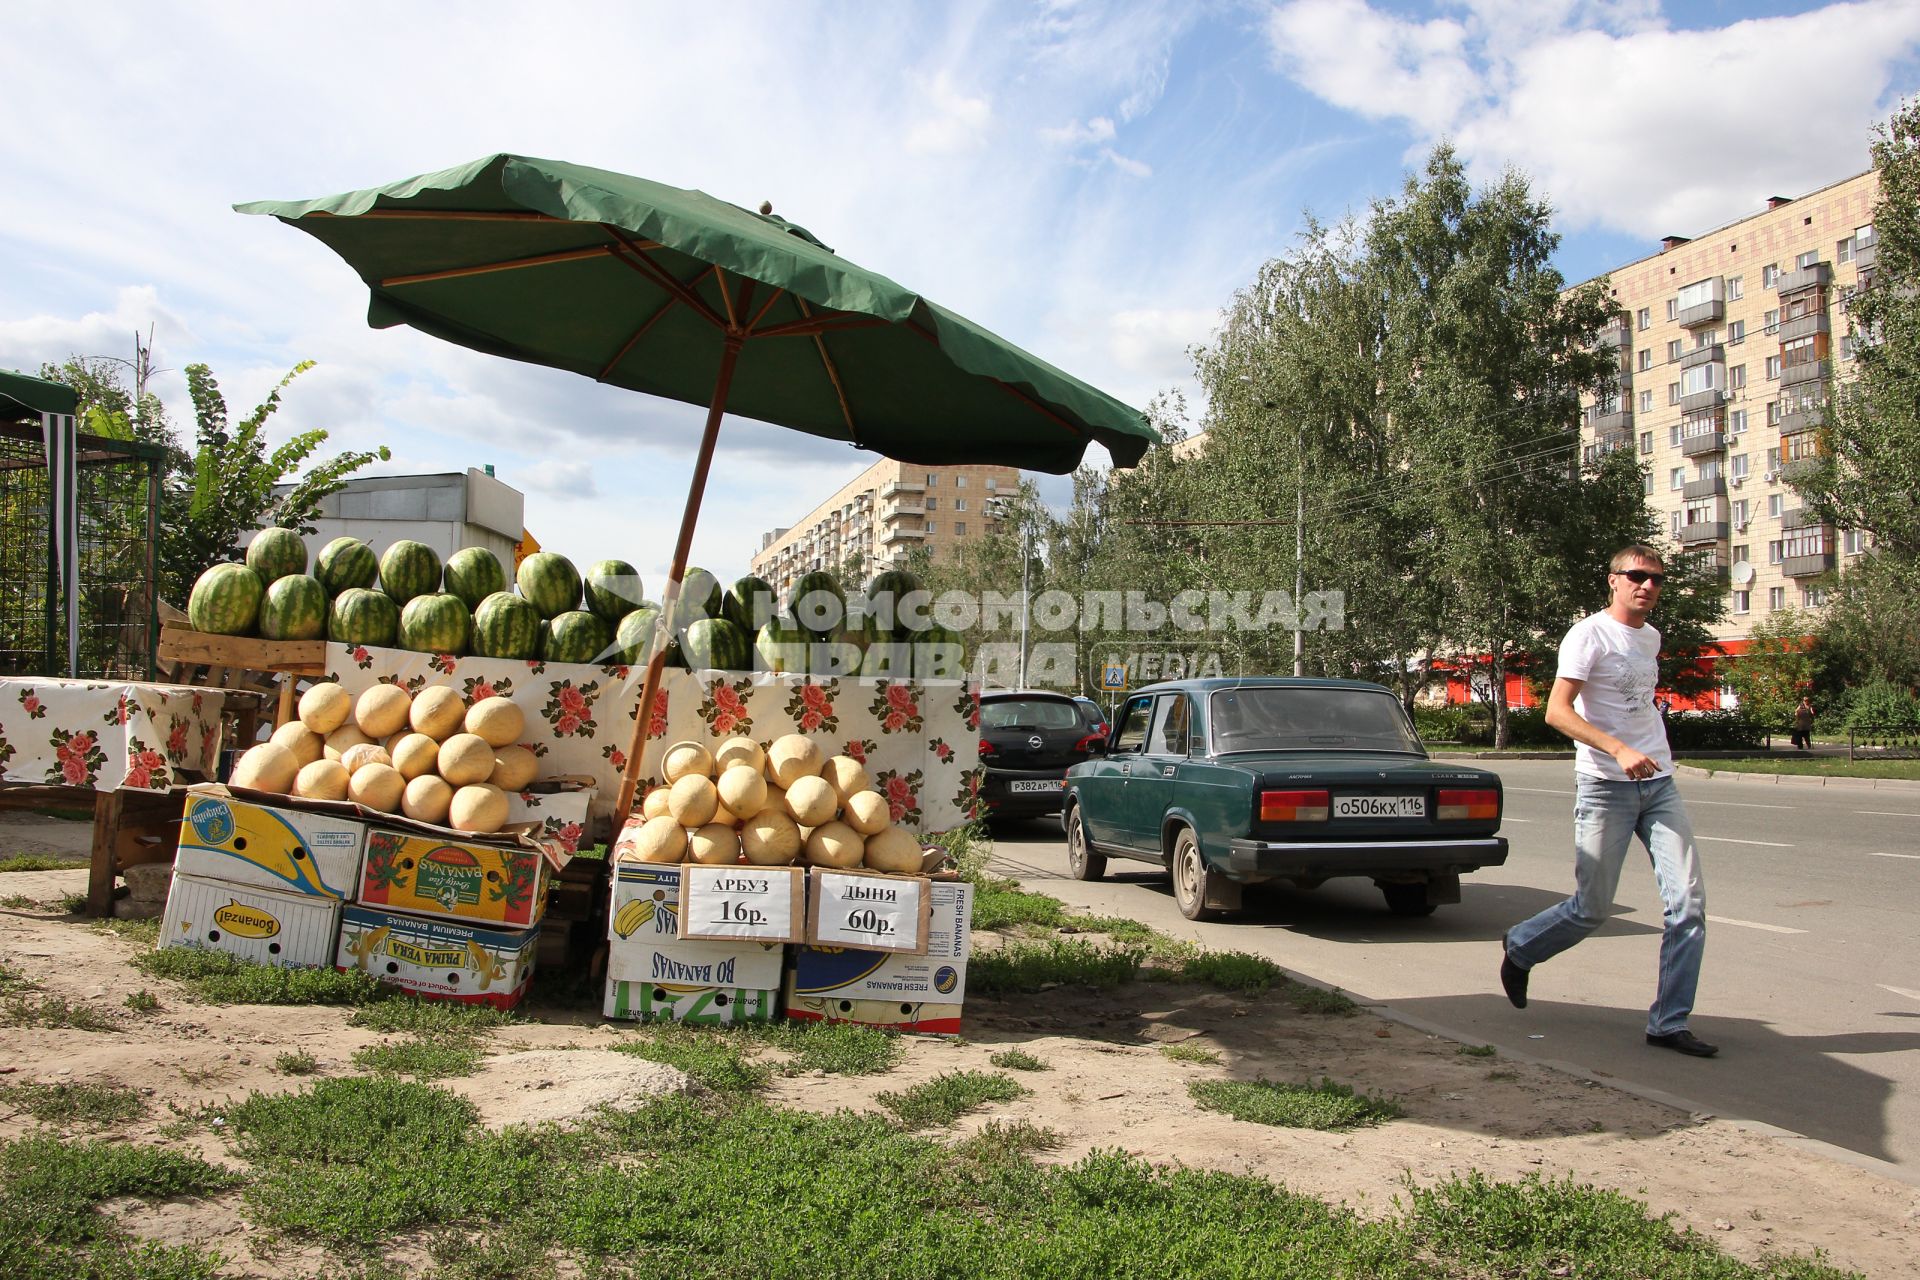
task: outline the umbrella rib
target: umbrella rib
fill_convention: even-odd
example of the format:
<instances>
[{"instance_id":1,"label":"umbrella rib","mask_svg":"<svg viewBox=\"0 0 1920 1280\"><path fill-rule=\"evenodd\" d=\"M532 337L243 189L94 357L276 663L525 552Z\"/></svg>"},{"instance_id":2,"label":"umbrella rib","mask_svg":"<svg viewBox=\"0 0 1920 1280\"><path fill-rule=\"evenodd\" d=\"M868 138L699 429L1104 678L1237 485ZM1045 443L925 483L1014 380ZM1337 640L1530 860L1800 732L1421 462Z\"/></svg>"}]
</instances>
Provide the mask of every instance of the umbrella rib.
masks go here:
<instances>
[{"instance_id":1,"label":"umbrella rib","mask_svg":"<svg viewBox=\"0 0 1920 1280\"><path fill-rule=\"evenodd\" d=\"M642 323L596 376L596 381L605 382L615 368L623 361L633 348L651 329L655 324L671 311L678 301L677 297L669 296L655 313ZM717 272L716 268L710 266L694 279L695 286L708 274Z\"/></svg>"},{"instance_id":2,"label":"umbrella rib","mask_svg":"<svg viewBox=\"0 0 1920 1280\"><path fill-rule=\"evenodd\" d=\"M654 261L646 253L647 247L661 247L651 242L634 241L621 228L602 222L602 226L628 253L615 253L615 259L653 280L718 328L726 329L726 322L694 290L692 285L684 284ZM695 284L706 275L704 271L694 279Z\"/></svg>"},{"instance_id":3,"label":"umbrella rib","mask_svg":"<svg viewBox=\"0 0 1920 1280\"><path fill-rule=\"evenodd\" d=\"M807 319L787 322L756 331L752 336L760 337L811 336L823 333L884 326L889 323L882 317L843 312L835 312L830 314L815 316L809 314Z\"/></svg>"},{"instance_id":4,"label":"umbrella rib","mask_svg":"<svg viewBox=\"0 0 1920 1280\"><path fill-rule=\"evenodd\" d=\"M861 443L845 389L835 363L825 347L823 334L816 330L812 335L814 345L838 401L849 436L856 445ZM803 316L812 319L814 314L806 300L796 296L795 300Z\"/></svg>"},{"instance_id":5,"label":"umbrella rib","mask_svg":"<svg viewBox=\"0 0 1920 1280\"><path fill-rule=\"evenodd\" d=\"M773 292L748 323L746 329L749 336L759 336L755 331L759 323L786 292L785 288L775 287Z\"/></svg>"},{"instance_id":6,"label":"umbrella rib","mask_svg":"<svg viewBox=\"0 0 1920 1280\"><path fill-rule=\"evenodd\" d=\"M382 288L466 277L503 271L555 264L617 254L617 250L610 246L596 246L588 248L561 251L545 254L421 273L415 273L384 278L379 282Z\"/></svg>"}]
</instances>

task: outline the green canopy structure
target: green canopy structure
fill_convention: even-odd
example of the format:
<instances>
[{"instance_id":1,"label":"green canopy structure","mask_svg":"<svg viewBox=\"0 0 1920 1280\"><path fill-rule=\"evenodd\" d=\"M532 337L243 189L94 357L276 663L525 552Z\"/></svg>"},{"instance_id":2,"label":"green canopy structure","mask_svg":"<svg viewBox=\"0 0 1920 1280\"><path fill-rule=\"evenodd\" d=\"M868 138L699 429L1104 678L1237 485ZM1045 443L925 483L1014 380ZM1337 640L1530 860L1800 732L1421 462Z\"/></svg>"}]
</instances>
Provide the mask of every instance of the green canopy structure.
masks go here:
<instances>
[{"instance_id":1,"label":"green canopy structure","mask_svg":"<svg viewBox=\"0 0 1920 1280\"><path fill-rule=\"evenodd\" d=\"M0 416L15 420L24 419L37 421L46 416L57 415L73 416L78 411L78 395L74 389L60 383L11 371L0 370Z\"/></svg>"},{"instance_id":2,"label":"green canopy structure","mask_svg":"<svg viewBox=\"0 0 1920 1280\"><path fill-rule=\"evenodd\" d=\"M722 415L731 412L923 464L997 463L1064 475L1080 464L1089 444L1100 443L1119 466L1132 466L1158 438L1141 413L941 306L841 257L801 226L706 195L600 169L499 153L469 164L373 188L309 200L237 204L239 212L274 216L322 241L355 269L370 290L369 323L376 328L406 325L475 350L572 371L604 383L707 407L708 412L663 603L672 620ZM647 715L642 712L616 814L625 818L639 774ZM651 706L664 658L658 651L649 666L640 707Z\"/></svg>"}]
</instances>

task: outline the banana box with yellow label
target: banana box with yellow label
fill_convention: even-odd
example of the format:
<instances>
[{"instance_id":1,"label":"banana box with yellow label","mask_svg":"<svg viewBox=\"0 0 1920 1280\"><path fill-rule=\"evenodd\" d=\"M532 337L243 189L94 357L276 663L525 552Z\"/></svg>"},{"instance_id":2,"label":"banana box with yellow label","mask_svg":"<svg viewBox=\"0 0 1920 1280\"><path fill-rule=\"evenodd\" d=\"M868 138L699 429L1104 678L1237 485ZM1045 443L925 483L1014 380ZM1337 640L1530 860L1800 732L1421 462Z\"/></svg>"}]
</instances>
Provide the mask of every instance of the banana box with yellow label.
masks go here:
<instances>
[{"instance_id":1,"label":"banana box with yellow label","mask_svg":"<svg viewBox=\"0 0 1920 1280\"><path fill-rule=\"evenodd\" d=\"M468 922L434 919L349 904L342 912L337 951L331 959L336 969L363 971L377 980L429 998L512 1009L524 996L535 966L539 929L494 929Z\"/></svg>"},{"instance_id":2,"label":"banana box with yellow label","mask_svg":"<svg viewBox=\"0 0 1920 1280\"><path fill-rule=\"evenodd\" d=\"M232 882L179 874L176 869L162 921L160 945L224 951L244 959L284 967L324 967L333 963L342 905L338 898L281 892Z\"/></svg>"},{"instance_id":3,"label":"banana box with yellow label","mask_svg":"<svg viewBox=\"0 0 1920 1280\"><path fill-rule=\"evenodd\" d=\"M366 834L366 824L351 817L262 804L234 796L218 784L190 788L186 796L175 863L176 873L287 892L336 899L351 899L358 884Z\"/></svg>"},{"instance_id":4,"label":"banana box with yellow label","mask_svg":"<svg viewBox=\"0 0 1920 1280\"><path fill-rule=\"evenodd\" d=\"M520 844L455 841L425 834L377 827L369 831L357 902L364 906L519 928L537 925L544 913L551 866L538 849Z\"/></svg>"}]
</instances>

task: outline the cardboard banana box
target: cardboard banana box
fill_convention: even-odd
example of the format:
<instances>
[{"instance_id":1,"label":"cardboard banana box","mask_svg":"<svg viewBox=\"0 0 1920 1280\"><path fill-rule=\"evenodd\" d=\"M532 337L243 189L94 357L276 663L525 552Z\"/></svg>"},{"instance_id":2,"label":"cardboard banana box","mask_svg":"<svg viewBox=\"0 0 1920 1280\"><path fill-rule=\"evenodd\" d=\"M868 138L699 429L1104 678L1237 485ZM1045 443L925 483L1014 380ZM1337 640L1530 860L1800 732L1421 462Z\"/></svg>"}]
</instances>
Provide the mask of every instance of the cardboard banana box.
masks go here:
<instances>
[{"instance_id":1,"label":"cardboard banana box","mask_svg":"<svg viewBox=\"0 0 1920 1280\"><path fill-rule=\"evenodd\" d=\"M369 832L357 900L362 906L519 928L537 924L544 912L551 866L538 849L516 844L498 844L453 840L401 830L376 827Z\"/></svg>"},{"instance_id":2,"label":"cardboard banana box","mask_svg":"<svg viewBox=\"0 0 1920 1280\"><path fill-rule=\"evenodd\" d=\"M523 997L535 968L539 929L510 930L489 928L474 923L427 918L351 904L343 909L335 967L344 970L360 969L378 980L426 997L512 1009Z\"/></svg>"},{"instance_id":3,"label":"cardboard banana box","mask_svg":"<svg viewBox=\"0 0 1920 1280\"><path fill-rule=\"evenodd\" d=\"M779 990L697 986L618 980L608 977L603 1012L606 1017L646 1022L673 1021L696 1025L724 1025L774 1021L780 1006Z\"/></svg>"},{"instance_id":4,"label":"cardboard banana box","mask_svg":"<svg viewBox=\"0 0 1920 1280\"><path fill-rule=\"evenodd\" d=\"M263 804L235 796L222 786L208 785L188 789L175 862L175 873L292 893L341 900L351 898L358 884L367 828L358 818Z\"/></svg>"},{"instance_id":5,"label":"cardboard banana box","mask_svg":"<svg viewBox=\"0 0 1920 1280\"><path fill-rule=\"evenodd\" d=\"M253 886L180 874L175 870L162 923L160 945L223 951L251 961L286 967L323 967L332 964L342 905L338 898L278 892Z\"/></svg>"}]
</instances>

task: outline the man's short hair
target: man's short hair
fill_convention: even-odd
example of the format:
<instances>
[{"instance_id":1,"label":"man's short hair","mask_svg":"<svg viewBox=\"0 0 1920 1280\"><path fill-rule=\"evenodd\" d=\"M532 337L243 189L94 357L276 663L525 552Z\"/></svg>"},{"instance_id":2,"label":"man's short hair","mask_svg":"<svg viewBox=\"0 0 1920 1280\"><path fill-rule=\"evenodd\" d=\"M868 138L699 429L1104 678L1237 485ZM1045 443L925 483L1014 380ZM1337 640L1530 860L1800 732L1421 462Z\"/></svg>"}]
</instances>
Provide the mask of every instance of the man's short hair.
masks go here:
<instances>
[{"instance_id":1,"label":"man's short hair","mask_svg":"<svg viewBox=\"0 0 1920 1280\"><path fill-rule=\"evenodd\" d=\"M1609 562L1609 573L1619 573L1638 559L1657 565L1663 572L1666 567L1663 558L1647 545L1635 543L1627 546L1614 553Z\"/></svg>"}]
</instances>

